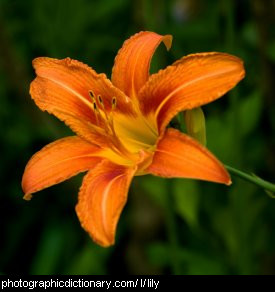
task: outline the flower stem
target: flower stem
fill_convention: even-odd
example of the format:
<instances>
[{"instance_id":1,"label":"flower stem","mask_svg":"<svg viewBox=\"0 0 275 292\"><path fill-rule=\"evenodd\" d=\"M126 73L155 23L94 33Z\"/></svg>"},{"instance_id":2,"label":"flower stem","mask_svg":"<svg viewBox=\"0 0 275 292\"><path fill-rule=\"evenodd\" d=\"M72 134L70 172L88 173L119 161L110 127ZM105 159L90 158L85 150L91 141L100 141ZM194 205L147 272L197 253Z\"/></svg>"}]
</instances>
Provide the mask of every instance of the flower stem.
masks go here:
<instances>
[{"instance_id":1,"label":"flower stem","mask_svg":"<svg viewBox=\"0 0 275 292\"><path fill-rule=\"evenodd\" d=\"M255 175L250 175L232 167L227 165L225 165L226 169L231 173L247 181L257 185L262 188L272 193L275 193L275 184L269 182L260 178ZM269 194L270 196L270 193Z\"/></svg>"}]
</instances>

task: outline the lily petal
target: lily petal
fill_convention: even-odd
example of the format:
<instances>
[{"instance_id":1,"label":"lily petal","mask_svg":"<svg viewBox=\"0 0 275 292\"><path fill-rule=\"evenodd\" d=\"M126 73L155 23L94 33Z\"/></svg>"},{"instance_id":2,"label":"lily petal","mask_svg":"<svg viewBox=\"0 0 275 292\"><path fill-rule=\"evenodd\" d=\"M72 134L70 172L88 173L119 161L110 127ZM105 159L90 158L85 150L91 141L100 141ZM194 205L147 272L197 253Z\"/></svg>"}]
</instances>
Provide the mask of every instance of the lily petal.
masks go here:
<instances>
[{"instance_id":1,"label":"lily petal","mask_svg":"<svg viewBox=\"0 0 275 292\"><path fill-rule=\"evenodd\" d=\"M134 35L129 39L125 41L122 47L119 51L115 59L115 63L112 72L112 81L114 85L120 89L127 95L130 97L135 97L141 87L145 84L148 79L149 75L149 71L151 59L156 49L162 41L164 43L167 49L170 49L172 41L172 35L167 35L163 36L155 33L147 31L143 31Z\"/></svg>"},{"instance_id":2,"label":"lily petal","mask_svg":"<svg viewBox=\"0 0 275 292\"><path fill-rule=\"evenodd\" d=\"M101 149L76 136L72 136L61 139L49 144L36 153L30 160L26 166L22 180L22 187L25 194L25 199L30 199L31 195L30 194L58 183L70 178L80 172L85 171L93 167L102 160L101 158L95 157Z\"/></svg>"},{"instance_id":3,"label":"lily petal","mask_svg":"<svg viewBox=\"0 0 275 292\"><path fill-rule=\"evenodd\" d=\"M89 234L95 242L102 246L106 247L114 244L115 233L118 220L125 204L127 200L127 196L130 183L135 172L135 169L117 165L106 160L99 164L94 169L90 170L84 178L83 183L80 190L78 203L76 207L76 211L82 226Z\"/></svg>"},{"instance_id":4,"label":"lily petal","mask_svg":"<svg viewBox=\"0 0 275 292\"><path fill-rule=\"evenodd\" d=\"M162 132L171 119L180 111L192 109L208 103L220 97L232 88L244 77L245 73L242 60L234 56L223 53L201 53L186 56L165 69L151 76L148 81L140 91L138 99L142 102L141 107L142 112L147 115L153 114L160 132Z\"/></svg>"},{"instance_id":5,"label":"lily petal","mask_svg":"<svg viewBox=\"0 0 275 292\"><path fill-rule=\"evenodd\" d=\"M189 178L227 184L227 185L231 184L230 176L222 164L213 154L195 140L188 136L174 129L170 128L165 133L162 139L158 142L156 151L155 152L152 163L146 171L150 173L159 176L168 177Z\"/></svg>"},{"instance_id":6,"label":"lily petal","mask_svg":"<svg viewBox=\"0 0 275 292\"><path fill-rule=\"evenodd\" d=\"M106 111L110 111L112 107L112 98L116 97L117 105L116 110L128 114L132 114L131 104L127 101L127 97L118 89L114 87L104 74L98 74L88 66L80 62L68 58L61 60L41 57L34 60L33 65L36 71L38 77L31 83L30 94L39 108L53 114L63 121L75 131L80 136L94 143L102 144L103 137L98 134L92 134L97 131L92 127L97 121L94 109L94 104L89 92L92 91L95 96L101 95Z\"/></svg>"}]
</instances>

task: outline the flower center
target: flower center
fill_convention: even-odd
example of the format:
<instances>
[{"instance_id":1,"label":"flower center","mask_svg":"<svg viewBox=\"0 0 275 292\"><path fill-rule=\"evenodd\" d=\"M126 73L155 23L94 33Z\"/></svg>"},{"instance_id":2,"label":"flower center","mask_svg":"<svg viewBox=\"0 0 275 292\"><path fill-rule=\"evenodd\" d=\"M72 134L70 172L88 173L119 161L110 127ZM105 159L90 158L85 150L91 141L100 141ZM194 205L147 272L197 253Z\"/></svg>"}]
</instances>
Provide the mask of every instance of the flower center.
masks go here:
<instances>
[{"instance_id":1,"label":"flower center","mask_svg":"<svg viewBox=\"0 0 275 292\"><path fill-rule=\"evenodd\" d=\"M152 151L156 143L158 136L158 132L156 128L147 120L147 118L140 114L138 114L135 117L122 115L120 114L114 114L114 127L118 137L120 138L121 142L128 151L132 153L138 153L142 150L148 151Z\"/></svg>"},{"instance_id":2,"label":"flower center","mask_svg":"<svg viewBox=\"0 0 275 292\"><path fill-rule=\"evenodd\" d=\"M144 116L141 113L137 108L136 115L132 116L116 111L117 103L116 97L113 97L111 103L111 108L107 110L104 104L103 98L99 95L95 96L91 90L89 93L93 103L93 109L95 114L97 127L102 133L102 130L110 142L110 149L105 151L114 162L125 165L132 164L140 164L141 168L146 165L146 161L150 159L151 154L153 153L158 136L158 129Z\"/></svg>"}]
</instances>

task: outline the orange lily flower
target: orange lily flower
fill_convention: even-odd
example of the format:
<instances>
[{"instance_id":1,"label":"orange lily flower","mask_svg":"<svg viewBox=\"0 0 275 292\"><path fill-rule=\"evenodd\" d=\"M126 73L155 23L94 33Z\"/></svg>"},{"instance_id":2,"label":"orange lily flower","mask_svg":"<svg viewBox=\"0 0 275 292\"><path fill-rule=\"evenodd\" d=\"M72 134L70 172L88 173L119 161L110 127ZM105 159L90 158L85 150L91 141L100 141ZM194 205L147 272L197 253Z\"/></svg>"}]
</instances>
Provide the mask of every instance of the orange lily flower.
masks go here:
<instances>
[{"instance_id":1,"label":"orange lily flower","mask_svg":"<svg viewBox=\"0 0 275 292\"><path fill-rule=\"evenodd\" d=\"M105 247L113 244L118 220L126 202L129 187L134 175L152 174L157 176L199 179L229 185L231 181L228 173L220 161L203 146L189 136L171 128L166 129L169 122L178 112L195 108L208 103L220 97L235 86L244 76L243 62L238 58L228 54L215 52L194 54L184 57L165 69L149 76L150 61L158 45L163 42L168 50L171 46L172 39L170 35L162 36L153 32L139 32L126 41L116 57L110 81L105 74L98 74L85 64L68 58L60 60L43 57L35 59L33 63L37 76L31 84L30 91L31 96L40 109L56 116L72 129L77 135L58 140L48 145L34 155L27 164L22 181L22 186L26 200L30 199L32 193L61 182L83 171L88 171L80 189L76 212L83 228L87 231L95 242Z\"/></svg>"}]
</instances>

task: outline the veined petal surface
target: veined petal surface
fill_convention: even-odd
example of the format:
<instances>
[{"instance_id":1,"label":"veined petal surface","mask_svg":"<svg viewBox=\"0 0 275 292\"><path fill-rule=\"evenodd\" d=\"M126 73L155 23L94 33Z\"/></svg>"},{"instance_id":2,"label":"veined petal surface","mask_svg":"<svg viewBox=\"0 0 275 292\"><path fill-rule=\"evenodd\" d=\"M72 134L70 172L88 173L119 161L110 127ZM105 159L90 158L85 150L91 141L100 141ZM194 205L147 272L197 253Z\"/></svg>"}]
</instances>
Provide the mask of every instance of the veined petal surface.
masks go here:
<instances>
[{"instance_id":1,"label":"veined petal surface","mask_svg":"<svg viewBox=\"0 0 275 292\"><path fill-rule=\"evenodd\" d=\"M114 244L115 238L115 234L117 223L123 208L127 200L129 186L135 173L136 169L114 164L108 160L104 160L93 169L88 172L84 178L83 183L80 189L78 202L76 209L77 214L82 226L89 234L95 242L102 246L106 247Z\"/></svg>"},{"instance_id":2,"label":"veined petal surface","mask_svg":"<svg viewBox=\"0 0 275 292\"><path fill-rule=\"evenodd\" d=\"M112 81L114 85L120 89L127 95L130 97L135 97L141 87L145 84L149 77L149 72L151 60L154 53L157 48L162 41L169 50L172 42L172 35L167 35L163 36L156 33L147 31L143 31L134 35L129 39L125 41L122 47L119 51L115 59L115 63L112 72Z\"/></svg>"},{"instance_id":3,"label":"veined petal surface","mask_svg":"<svg viewBox=\"0 0 275 292\"><path fill-rule=\"evenodd\" d=\"M99 145L104 146L106 138L100 132L96 130L97 120L94 108L94 101L90 94L91 91L96 99L99 94L104 102L104 106L107 112L112 109L112 98L116 97L116 111L121 112L126 115L134 114L131 103L127 102L127 97L108 80L105 74L98 74L88 66L80 62L68 58L61 60L41 57L34 60L33 65L36 71L37 77L31 84L30 93L35 102L40 109L55 115L69 126L80 136L90 141Z\"/></svg>"},{"instance_id":4,"label":"veined petal surface","mask_svg":"<svg viewBox=\"0 0 275 292\"><path fill-rule=\"evenodd\" d=\"M97 156L101 149L76 136L69 137L63 138L49 144L33 155L26 166L22 180L22 186L26 199L31 198L30 194L36 192L45 188L61 182L81 172L86 171L91 168L96 166L101 160L101 158Z\"/></svg>"},{"instance_id":5,"label":"veined petal surface","mask_svg":"<svg viewBox=\"0 0 275 292\"><path fill-rule=\"evenodd\" d=\"M204 180L218 183L231 184L230 176L220 161L209 151L195 140L177 130L170 128L165 132L164 137L159 140L153 159L152 164L147 168L147 172L156 175L164 177L170 177L187 178Z\"/></svg>"},{"instance_id":6,"label":"veined petal surface","mask_svg":"<svg viewBox=\"0 0 275 292\"><path fill-rule=\"evenodd\" d=\"M184 57L165 69L161 70L157 73L150 76L149 80L139 92L139 99L141 103L141 110L146 115L153 115L160 132L164 130L166 126L169 122L178 112L195 108L208 103L220 97L235 86L244 76L245 72L243 66L243 62L238 58L228 54L211 52L213 53L202 53L190 55Z\"/></svg>"}]
</instances>

